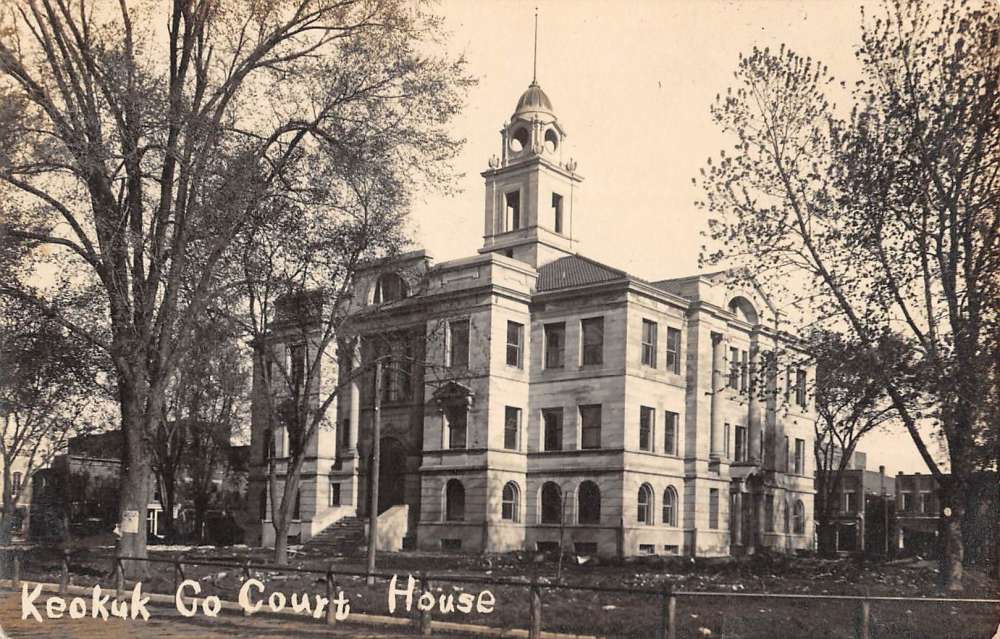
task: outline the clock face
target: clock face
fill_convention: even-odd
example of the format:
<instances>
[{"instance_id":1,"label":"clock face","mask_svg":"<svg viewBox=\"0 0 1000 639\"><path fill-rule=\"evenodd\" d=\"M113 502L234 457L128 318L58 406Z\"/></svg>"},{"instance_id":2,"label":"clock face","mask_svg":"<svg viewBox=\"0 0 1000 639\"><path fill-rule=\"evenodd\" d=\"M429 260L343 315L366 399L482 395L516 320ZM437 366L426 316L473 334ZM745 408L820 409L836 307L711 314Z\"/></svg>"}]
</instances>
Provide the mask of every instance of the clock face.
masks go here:
<instances>
[{"instance_id":1,"label":"clock face","mask_svg":"<svg viewBox=\"0 0 1000 639\"><path fill-rule=\"evenodd\" d=\"M951 516L952 512L951 508L946 506L943 510L943 514L946 518L947 517Z\"/></svg>"}]
</instances>

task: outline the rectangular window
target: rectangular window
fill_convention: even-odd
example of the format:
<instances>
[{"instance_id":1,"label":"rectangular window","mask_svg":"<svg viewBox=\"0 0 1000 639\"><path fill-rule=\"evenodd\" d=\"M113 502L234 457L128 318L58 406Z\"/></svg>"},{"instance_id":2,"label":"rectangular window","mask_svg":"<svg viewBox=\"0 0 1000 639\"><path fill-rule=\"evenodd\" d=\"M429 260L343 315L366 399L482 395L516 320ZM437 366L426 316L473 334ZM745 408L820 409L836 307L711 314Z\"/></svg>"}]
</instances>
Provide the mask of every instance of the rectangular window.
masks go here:
<instances>
[{"instance_id":1,"label":"rectangular window","mask_svg":"<svg viewBox=\"0 0 1000 639\"><path fill-rule=\"evenodd\" d=\"M519 368L523 368L523 344L524 326L522 324L508 320L507 327L506 362L508 366L513 366Z\"/></svg>"},{"instance_id":2,"label":"rectangular window","mask_svg":"<svg viewBox=\"0 0 1000 639\"><path fill-rule=\"evenodd\" d=\"M806 370L798 369L796 373L796 384L795 388L796 396L796 402L799 406L804 408L807 406L806 393Z\"/></svg>"},{"instance_id":3,"label":"rectangular window","mask_svg":"<svg viewBox=\"0 0 1000 639\"><path fill-rule=\"evenodd\" d=\"M677 436L679 416L677 412L665 411L664 441L664 453L671 455L677 455L678 438Z\"/></svg>"},{"instance_id":4,"label":"rectangular window","mask_svg":"<svg viewBox=\"0 0 1000 639\"><path fill-rule=\"evenodd\" d=\"M545 368L562 368L564 364L565 340L565 323L561 323L544 324L545 353L545 360L544 364Z\"/></svg>"},{"instance_id":5,"label":"rectangular window","mask_svg":"<svg viewBox=\"0 0 1000 639\"><path fill-rule=\"evenodd\" d=\"M304 381L305 372L306 349L305 344L296 344L291 346L289 353L290 359L289 364L290 380L294 393L297 395Z\"/></svg>"},{"instance_id":6,"label":"rectangular window","mask_svg":"<svg viewBox=\"0 0 1000 639\"><path fill-rule=\"evenodd\" d=\"M790 457L790 440L788 436L785 436L784 439L785 446L784 447L784 469L786 473L789 471Z\"/></svg>"},{"instance_id":7,"label":"rectangular window","mask_svg":"<svg viewBox=\"0 0 1000 639\"><path fill-rule=\"evenodd\" d=\"M642 319L642 329L641 364L655 368L656 362L657 323L650 320Z\"/></svg>"},{"instance_id":8,"label":"rectangular window","mask_svg":"<svg viewBox=\"0 0 1000 639\"><path fill-rule=\"evenodd\" d=\"M579 407L581 426L581 449L597 449L601 447L601 426L602 412L601 405L584 405Z\"/></svg>"},{"instance_id":9,"label":"rectangular window","mask_svg":"<svg viewBox=\"0 0 1000 639\"><path fill-rule=\"evenodd\" d=\"M461 449L466 448L467 434L467 408L463 406L449 409L446 413L448 429L448 447L451 449Z\"/></svg>"},{"instance_id":10,"label":"rectangular window","mask_svg":"<svg viewBox=\"0 0 1000 639\"><path fill-rule=\"evenodd\" d=\"M601 365L603 361L604 320L601 316L597 318L590 318L581 320L582 345L581 364L585 366L588 365Z\"/></svg>"},{"instance_id":11,"label":"rectangular window","mask_svg":"<svg viewBox=\"0 0 1000 639\"><path fill-rule=\"evenodd\" d=\"M12 472L11 484L12 482L11 491L15 497L19 495L22 487L22 472Z\"/></svg>"},{"instance_id":12,"label":"rectangular window","mask_svg":"<svg viewBox=\"0 0 1000 639\"><path fill-rule=\"evenodd\" d=\"M469 361L469 343L470 327L469 320L458 320L449 322L448 327L449 352L448 367L468 367Z\"/></svg>"},{"instance_id":13,"label":"rectangular window","mask_svg":"<svg viewBox=\"0 0 1000 639\"><path fill-rule=\"evenodd\" d=\"M775 525L774 518L774 499L773 495L765 495L765 528L766 532L774 532Z\"/></svg>"},{"instance_id":14,"label":"rectangular window","mask_svg":"<svg viewBox=\"0 0 1000 639\"><path fill-rule=\"evenodd\" d=\"M652 447L655 412L654 408L641 406L640 411L639 440L639 449L645 451L652 451Z\"/></svg>"},{"instance_id":15,"label":"rectangular window","mask_svg":"<svg viewBox=\"0 0 1000 639\"><path fill-rule=\"evenodd\" d=\"M552 206L554 229L555 233L563 233L563 197L556 193L552 193Z\"/></svg>"},{"instance_id":16,"label":"rectangular window","mask_svg":"<svg viewBox=\"0 0 1000 639\"><path fill-rule=\"evenodd\" d=\"M905 492L901 494L901 510L904 512L909 512L913 510L913 494Z\"/></svg>"},{"instance_id":17,"label":"rectangular window","mask_svg":"<svg viewBox=\"0 0 1000 639\"><path fill-rule=\"evenodd\" d=\"M930 500L931 494L923 491L920 495L920 512L923 514L927 514L931 512L930 504Z\"/></svg>"},{"instance_id":18,"label":"rectangular window","mask_svg":"<svg viewBox=\"0 0 1000 639\"><path fill-rule=\"evenodd\" d=\"M596 542L574 542L574 549L577 554L584 555L595 555L598 551L598 546Z\"/></svg>"},{"instance_id":19,"label":"rectangular window","mask_svg":"<svg viewBox=\"0 0 1000 639\"><path fill-rule=\"evenodd\" d=\"M639 554L642 555L649 555L647 556L655 555L655 544L639 544Z\"/></svg>"},{"instance_id":20,"label":"rectangular window","mask_svg":"<svg viewBox=\"0 0 1000 639\"><path fill-rule=\"evenodd\" d=\"M724 444L724 454L727 459L731 459L731 426L729 423L725 423L723 432Z\"/></svg>"},{"instance_id":21,"label":"rectangular window","mask_svg":"<svg viewBox=\"0 0 1000 639\"><path fill-rule=\"evenodd\" d=\"M345 450L349 449L351 436L350 432L351 426L350 418L345 418L342 420L341 433L341 448Z\"/></svg>"},{"instance_id":22,"label":"rectangular window","mask_svg":"<svg viewBox=\"0 0 1000 639\"><path fill-rule=\"evenodd\" d=\"M729 352L729 377L727 386L732 389L738 390L739 386L739 349L730 347Z\"/></svg>"},{"instance_id":23,"label":"rectangular window","mask_svg":"<svg viewBox=\"0 0 1000 639\"><path fill-rule=\"evenodd\" d=\"M681 331L677 329L668 327L667 334L666 370L675 374L680 374L680 355Z\"/></svg>"},{"instance_id":24,"label":"rectangular window","mask_svg":"<svg viewBox=\"0 0 1000 639\"><path fill-rule=\"evenodd\" d=\"M507 406L505 410L504 443L504 448L508 450L518 450L519 435L521 420L521 408Z\"/></svg>"},{"instance_id":25,"label":"rectangular window","mask_svg":"<svg viewBox=\"0 0 1000 639\"><path fill-rule=\"evenodd\" d=\"M557 451L563 449L563 411L560 407L559 408L543 409L542 413L544 433L543 450L548 451Z\"/></svg>"},{"instance_id":26,"label":"rectangular window","mask_svg":"<svg viewBox=\"0 0 1000 639\"><path fill-rule=\"evenodd\" d=\"M709 491L709 529L719 529L719 490L712 487Z\"/></svg>"},{"instance_id":27,"label":"rectangular window","mask_svg":"<svg viewBox=\"0 0 1000 639\"><path fill-rule=\"evenodd\" d=\"M801 475L805 475L805 444L804 440L796 438L795 443L794 474Z\"/></svg>"},{"instance_id":28,"label":"rectangular window","mask_svg":"<svg viewBox=\"0 0 1000 639\"><path fill-rule=\"evenodd\" d=\"M741 351L740 372L740 391L747 391L749 383L749 359L748 352L745 350Z\"/></svg>"},{"instance_id":29,"label":"rectangular window","mask_svg":"<svg viewBox=\"0 0 1000 639\"><path fill-rule=\"evenodd\" d=\"M441 538L441 547L443 551L456 551L461 550L462 546L462 539L449 539Z\"/></svg>"},{"instance_id":30,"label":"rectangular window","mask_svg":"<svg viewBox=\"0 0 1000 639\"><path fill-rule=\"evenodd\" d=\"M740 462L747 461L748 457L748 447L749 443L748 438L748 430L746 426L741 425L737 425L735 429L735 460Z\"/></svg>"},{"instance_id":31,"label":"rectangular window","mask_svg":"<svg viewBox=\"0 0 1000 639\"><path fill-rule=\"evenodd\" d=\"M329 495L329 507L341 506L341 487L339 483L330 482L329 486L330 490Z\"/></svg>"},{"instance_id":32,"label":"rectangular window","mask_svg":"<svg viewBox=\"0 0 1000 639\"><path fill-rule=\"evenodd\" d=\"M506 209L505 211L506 231L512 231L520 228L521 224L520 213L520 195L519 190L505 194L505 199Z\"/></svg>"},{"instance_id":33,"label":"rectangular window","mask_svg":"<svg viewBox=\"0 0 1000 639\"><path fill-rule=\"evenodd\" d=\"M844 496L844 506L845 512L849 513L853 513L857 512L858 503L857 502L857 496L856 492L852 491L845 491Z\"/></svg>"}]
</instances>

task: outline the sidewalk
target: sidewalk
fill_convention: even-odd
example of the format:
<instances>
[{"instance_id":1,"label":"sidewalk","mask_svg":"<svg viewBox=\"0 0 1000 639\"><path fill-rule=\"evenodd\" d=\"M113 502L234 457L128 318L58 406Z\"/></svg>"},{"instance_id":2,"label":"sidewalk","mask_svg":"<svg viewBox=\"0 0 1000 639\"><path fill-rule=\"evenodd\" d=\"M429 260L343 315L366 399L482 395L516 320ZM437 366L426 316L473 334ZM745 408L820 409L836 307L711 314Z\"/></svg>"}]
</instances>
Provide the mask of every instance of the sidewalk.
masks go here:
<instances>
[{"instance_id":1,"label":"sidewalk","mask_svg":"<svg viewBox=\"0 0 1000 639\"><path fill-rule=\"evenodd\" d=\"M66 614L60 619L45 619L40 623L31 618L21 620L20 594L7 591L0 593L0 636L12 639L29 638L106 639L191 638L253 637L278 639L340 637L371 639L395 639L414 636L410 634L392 634L356 625L327 626L319 623L298 622L292 619L257 616L246 618L226 611L213 619L199 615L189 618L182 617L173 607L166 605L150 605L150 619L130 621L113 618L107 621L92 618L70 619ZM36 604L43 611L41 597Z\"/></svg>"}]
</instances>

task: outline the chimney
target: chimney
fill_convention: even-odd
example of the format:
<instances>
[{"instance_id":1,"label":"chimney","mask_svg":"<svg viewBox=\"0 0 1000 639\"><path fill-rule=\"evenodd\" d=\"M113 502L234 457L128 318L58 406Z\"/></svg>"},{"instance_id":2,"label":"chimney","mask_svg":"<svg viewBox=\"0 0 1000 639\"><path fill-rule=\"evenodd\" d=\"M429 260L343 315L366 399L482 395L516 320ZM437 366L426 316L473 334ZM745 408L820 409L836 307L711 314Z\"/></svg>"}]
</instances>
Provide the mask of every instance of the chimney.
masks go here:
<instances>
[{"instance_id":1,"label":"chimney","mask_svg":"<svg viewBox=\"0 0 1000 639\"><path fill-rule=\"evenodd\" d=\"M883 475L885 474L885 467L884 465L880 465L879 468L879 473Z\"/></svg>"}]
</instances>

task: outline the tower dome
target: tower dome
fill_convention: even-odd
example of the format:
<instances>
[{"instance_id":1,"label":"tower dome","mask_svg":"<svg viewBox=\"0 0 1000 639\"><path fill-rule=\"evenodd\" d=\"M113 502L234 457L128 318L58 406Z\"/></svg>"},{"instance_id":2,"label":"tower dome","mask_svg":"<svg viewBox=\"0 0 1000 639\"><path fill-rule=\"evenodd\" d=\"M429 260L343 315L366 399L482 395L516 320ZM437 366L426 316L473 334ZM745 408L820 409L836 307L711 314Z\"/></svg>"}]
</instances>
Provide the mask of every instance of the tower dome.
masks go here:
<instances>
[{"instance_id":1,"label":"tower dome","mask_svg":"<svg viewBox=\"0 0 1000 639\"><path fill-rule=\"evenodd\" d=\"M524 116L533 113L543 113L554 117L553 107L550 99L537 82L533 80L526 91L520 97L515 108L514 117Z\"/></svg>"}]
</instances>

